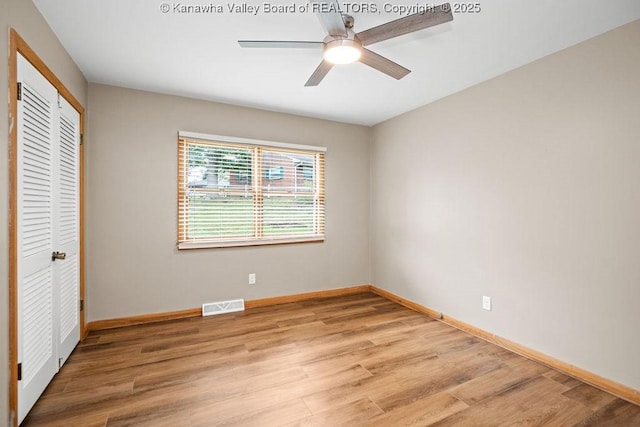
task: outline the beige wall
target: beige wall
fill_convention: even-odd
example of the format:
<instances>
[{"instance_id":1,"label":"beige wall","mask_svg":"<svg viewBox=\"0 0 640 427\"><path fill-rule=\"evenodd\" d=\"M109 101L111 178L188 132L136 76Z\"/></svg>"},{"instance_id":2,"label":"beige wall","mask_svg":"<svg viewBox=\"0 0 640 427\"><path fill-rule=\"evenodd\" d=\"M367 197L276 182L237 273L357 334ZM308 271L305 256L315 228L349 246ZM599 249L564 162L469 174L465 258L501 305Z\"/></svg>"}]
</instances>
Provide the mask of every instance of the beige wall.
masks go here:
<instances>
[{"instance_id":1,"label":"beige wall","mask_svg":"<svg viewBox=\"0 0 640 427\"><path fill-rule=\"evenodd\" d=\"M372 153L372 282L378 286L493 333L640 390L640 159L640 20L616 30L439 101L375 126ZM493 312L481 310L482 294L493 297Z\"/></svg>"},{"instance_id":2,"label":"beige wall","mask_svg":"<svg viewBox=\"0 0 640 427\"><path fill-rule=\"evenodd\" d=\"M87 224L89 229L87 247L88 321L198 307L203 303L236 298L255 299L364 284L369 282L369 128L114 87L91 84L89 100L89 132L87 146ZM328 148L326 156L326 239L324 243L242 248L177 251L177 134L179 130L324 146ZM257 273L257 284L249 286L248 273Z\"/></svg>"},{"instance_id":3,"label":"beige wall","mask_svg":"<svg viewBox=\"0 0 640 427\"><path fill-rule=\"evenodd\" d=\"M8 191L9 187L8 180L8 147L9 143L7 121L8 123L8 104L4 101L7 97L8 77L7 73L8 69L8 14L6 10L7 6L4 2L0 0L0 326L0 374L0 426L8 425L9 419L8 411L9 405L8 397L9 387L9 336L8 277L9 261L8 238L8 220L9 198Z\"/></svg>"},{"instance_id":4,"label":"beige wall","mask_svg":"<svg viewBox=\"0 0 640 427\"><path fill-rule=\"evenodd\" d=\"M8 149L9 143L7 122L8 118L7 92L8 84L8 40L9 28L14 28L21 36L45 62L54 73L82 104L86 106L87 83L79 70L59 42L31 1L19 0L0 0L0 152L0 347L0 427L9 424L8 402L9 379L8 318L8 270L9 266L8 229L8 204L9 200L8 167Z\"/></svg>"}]
</instances>

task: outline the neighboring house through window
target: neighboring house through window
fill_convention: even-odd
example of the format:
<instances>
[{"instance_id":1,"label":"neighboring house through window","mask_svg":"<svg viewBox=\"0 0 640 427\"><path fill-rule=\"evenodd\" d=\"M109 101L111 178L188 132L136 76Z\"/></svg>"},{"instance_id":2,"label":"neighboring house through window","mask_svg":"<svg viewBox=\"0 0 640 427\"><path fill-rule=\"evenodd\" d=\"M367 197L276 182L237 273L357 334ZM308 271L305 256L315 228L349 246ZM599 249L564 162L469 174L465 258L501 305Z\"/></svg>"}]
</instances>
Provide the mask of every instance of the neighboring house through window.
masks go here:
<instances>
[{"instance_id":1,"label":"neighboring house through window","mask_svg":"<svg viewBox=\"0 0 640 427\"><path fill-rule=\"evenodd\" d=\"M317 241L324 241L324 155L327 149L320 147L180 132L178 140L179 147L178 196L178 249L186 249L208 247L222 247Z\"/></svg>"}]
</instances>

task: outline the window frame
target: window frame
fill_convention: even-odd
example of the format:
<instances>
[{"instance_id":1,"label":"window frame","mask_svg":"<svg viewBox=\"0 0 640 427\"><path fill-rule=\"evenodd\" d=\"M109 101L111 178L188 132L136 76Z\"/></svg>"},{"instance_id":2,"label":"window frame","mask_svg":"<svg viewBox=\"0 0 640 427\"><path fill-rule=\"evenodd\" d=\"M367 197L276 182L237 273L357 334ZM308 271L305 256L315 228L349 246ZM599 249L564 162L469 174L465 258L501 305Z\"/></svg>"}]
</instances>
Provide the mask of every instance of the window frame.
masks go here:
<instances>
[{"instance_id":1,"label":"window frame","mask_svg":"<svg viewBox=\"0 0 640 427\"><path fill-rule=\"evenodd\" d=\"M326 147L270 141L182 131L178 133L178 191L177 246L178 250L189 249L255 246L297 243L322 242L325 238L325 159ZM251 151L251 179L249 191L253 199L253 225L254 231L252 237L216 237L212 236L198 237L188 236L188 208L189 192L193 190L188 187L188 167L185 163L189 144L196 144L247 149ZM263 173L262 151L308 155L313 156L316 176L313 191L299 193L307 196L312 195L314 199L314 232L305 234L288 234L281 237L275 235L265 236L263 231L264 227L264 198L271 190L262 186ZM215 190L225 195L226 190ZM295 190L292 194L298 194Z\"/></svg>"}]
</instances>

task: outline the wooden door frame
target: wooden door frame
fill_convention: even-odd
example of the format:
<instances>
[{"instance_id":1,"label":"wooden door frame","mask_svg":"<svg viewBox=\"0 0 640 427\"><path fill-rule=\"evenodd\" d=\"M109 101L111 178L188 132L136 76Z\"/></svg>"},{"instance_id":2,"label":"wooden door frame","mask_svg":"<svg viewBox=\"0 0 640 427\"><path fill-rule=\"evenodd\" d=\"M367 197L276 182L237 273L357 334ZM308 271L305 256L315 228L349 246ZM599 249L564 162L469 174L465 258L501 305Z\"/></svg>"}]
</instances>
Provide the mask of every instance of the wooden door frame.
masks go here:
<instances>
[{"instance_id":1,"label":"wooden door frame","mask_svg":"<svg viewBox=\"0 0 640 427\"><path fill-rule=\"evenodd\" d=\"M18 328L17 273L17 192L18 151L17 130L17 55L20 54L26 59L43 75L72 106L80 115L79 178L79 284L80 300L84 302L85 296L84 223L85 225L84 200L85 189L84 182L85 167L84 140L84 123L85 115L84 108L81 104L13 28L10 28L9 62L9 204L10 211L9 218L9 348L10 382L9 398L11 423L14 427L18 426L18 366L17 355L18 339L17 332ZM86 333L84 303L80 303L80 338L84 337Z\"/></svg>"}]
</instances>

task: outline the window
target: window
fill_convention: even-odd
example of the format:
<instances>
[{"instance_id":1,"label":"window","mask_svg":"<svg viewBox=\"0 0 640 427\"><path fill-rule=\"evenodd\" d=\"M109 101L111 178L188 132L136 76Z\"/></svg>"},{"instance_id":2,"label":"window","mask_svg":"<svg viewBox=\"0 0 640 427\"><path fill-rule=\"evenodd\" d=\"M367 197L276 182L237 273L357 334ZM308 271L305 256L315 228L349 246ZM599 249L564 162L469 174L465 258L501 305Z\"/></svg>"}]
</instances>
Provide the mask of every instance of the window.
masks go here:
<instances>
[{"instance_id":1,"label":"window","mask_svg":"<svg viewBox=\"0 0 640 427\"><path fill-rule=\"evenodd\" d=\"M326 148L181 132L178 139L178 249L256 245L318 241L324 241L324 156Z\"/></svg>"},{"instance_id":2,"label":"window","mask_svg":"<svg viewBox=\"0 0 640 427\"><path fill-rule=\"evenodd\" d=\"M283 179L284 177L284 166L278 166L276 167L270 168L266 170L266 179L268 180L272 180Z\"/></svg>"}]
</instances>

